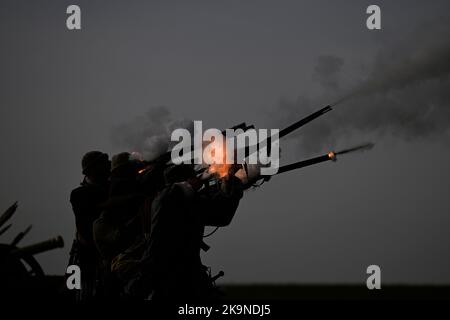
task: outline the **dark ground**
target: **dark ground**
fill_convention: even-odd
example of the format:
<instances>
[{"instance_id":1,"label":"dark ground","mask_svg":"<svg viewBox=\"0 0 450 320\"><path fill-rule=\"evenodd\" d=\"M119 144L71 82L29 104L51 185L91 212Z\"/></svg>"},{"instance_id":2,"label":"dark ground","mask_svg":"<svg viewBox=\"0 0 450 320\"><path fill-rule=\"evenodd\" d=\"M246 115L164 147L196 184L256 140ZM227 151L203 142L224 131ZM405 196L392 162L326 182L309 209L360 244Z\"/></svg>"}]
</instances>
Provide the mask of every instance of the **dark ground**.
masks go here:
<instances>
[{"instance_id":1,"label":"dark ground","mask_svg":"<svg viewBox=\"0 0 450 320\"><path fill-rule=\"evenodd\" d=\"M231 300L356 300L450 300L450 285L382 285L381 290L369 290L363 285L346 285L310 284L306 285L296 284L289 285L265 284L234 284L232 285L221 285L220 288L225 294L225 298ZM47 278L52 287L61 289L64 285L64 281L62 277L58 276L51 276Z\"/></svg>"},{"instance_id":2,"label":"dark ground","mask_svg":"<svg viewBox=\"0 0 450 320\"><path fill-rule=\"evenodd\" d=\"M368 290L365 286L357 285L275 285L277 284L263 285L233 285L223 286L223 290L229 299L258 300L348 300L361 299L365 300L380 299L396 300L411 299L429 300L440 299L450 299L450 286L442 286L422 285L418 286L410 285L385 285L379 290Z\"/></svg>"}]
</instances>

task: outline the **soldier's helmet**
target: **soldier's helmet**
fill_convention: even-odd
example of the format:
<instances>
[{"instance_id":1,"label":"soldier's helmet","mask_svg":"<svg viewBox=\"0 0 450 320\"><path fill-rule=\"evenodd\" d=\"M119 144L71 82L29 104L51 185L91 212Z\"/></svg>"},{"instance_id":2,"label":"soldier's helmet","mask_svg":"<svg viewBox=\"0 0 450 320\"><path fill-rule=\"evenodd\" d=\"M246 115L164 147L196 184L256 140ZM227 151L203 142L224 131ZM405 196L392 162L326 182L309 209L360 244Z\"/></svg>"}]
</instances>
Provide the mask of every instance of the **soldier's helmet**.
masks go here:
<instances>
[{"instance_id":1,"label":"soldier's helmet","mask_svg":"<svg viewBox=\"0 0 450 320\"><path fill-rule=\"evenodd\" d=\"M130 164L130 158L131 154L127 152L122 152L118 154L117 154L112 157L111 166L111 170L113 171L118 168L122 166L124 166Z\"/></svg>"},{"instance_id":2,"label":"soldier's helmet","mask_svg":"<svg viewBox=\"0 0 450 320\"><path fill-rule=\"evenodd\" d=\"M82 166L82 173L85 175L95 174L95 170L96 171L100 168L101 170L105 169L109 166L110 167L109 155L100 151L88 151L83 157L81 162Z\"/></svg>"}]
</instances>

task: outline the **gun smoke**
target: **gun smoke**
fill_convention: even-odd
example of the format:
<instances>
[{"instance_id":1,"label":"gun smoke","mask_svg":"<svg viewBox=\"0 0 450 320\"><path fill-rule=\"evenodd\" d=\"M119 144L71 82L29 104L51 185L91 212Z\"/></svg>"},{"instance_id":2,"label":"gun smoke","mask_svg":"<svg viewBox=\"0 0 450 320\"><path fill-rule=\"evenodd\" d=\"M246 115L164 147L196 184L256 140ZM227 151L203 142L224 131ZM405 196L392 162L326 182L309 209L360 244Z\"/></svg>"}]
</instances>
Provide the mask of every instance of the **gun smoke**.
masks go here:
<instances>
[{"instance_id":1,"label":"gun smoke","mask_svg":"<svg viewBox=\"0 0 450 320\"><path fill-rule=\"evenodd\" d=\"M282 128L292 123L292 119L298 119L334 101L335 110L324 117L289 136L299 142L299 150L303 153L318 153L344 144L356 134L365 139L387 135L408 141L419 138L435 138L444 143L449 142L450 108L450 43L450 19L442 19L424 25L402 41L390 46L385 45L368 67L367 72L356 75L362 80L352 84L345 83L342 79L347 72L344 58L332 55L319 55L312 77L320 87L322 91L320 95L314 96L307 94L299 96L295 101L281 100L277 107L270 111L266 126ZM125 124L116 127L113 131L113 143L117 146L141 152L146 160L152 160L170 148L170 132L176 128L192 128L192 122L187 120L174 120L168 107L156 107L149 110L145 115Z\"/></svg>"},{"instance_id":2,"label":"gun smoke","mask_svg":"<svg viewBox=\"0 0 450 320\"><path fill-rule=\"evenodd\" d=\"M341 155L349 153L357 152L357 151L361 152L370 150L374 147L374 143L369 143L371 142L367 143L349 148L335 152L333 153L336 155Z\"/></svg>"},{"instance_id":3,"label":"gun smoke","mask_svg":"<svg viewBox=\"0 0 450 320\"><path fill-rule=\"evenodd\" d=\"M331 105L336 106L335 110L319 121L309 125L293 137L299 141L301 151L314 152L322 151L327 147L338 144L344 139L356 133L360 136L376 136L391 135L406 140L421 138L436 138L445 143L449 142L450 109L450 44L450 28L449 19L435 21L423 26L401 42L380 51L366 73L360 75L363 80L353 85L345 85L341 78L346 72L344 59L333 55L318 57L313 76L323 92L319 98L308 95L299 96L296 101L282 100L277 108L271 112L268 122L273 124L273 119L277 119L278 125L282 127L290 122L292 118L299 117L334 101Z\"/></svg>"},{"instance_id":4,"label":"gun smoke","mask_svg":"<svg viewBox=\"0 0 450 320\"><path fill-rule=\"evenodd\" d=\"M185 119L179 120L174 119L168 107L162 106L157 107L151 108L142 116L138 117L131 121L117 126L112 130L112 141L115 146L128 150L141 153L144 160L151 161L170 149L171 145L170 136L173 130L177 128L185 128L193 133L193 122Z\"/></svg>"}]
</instances>

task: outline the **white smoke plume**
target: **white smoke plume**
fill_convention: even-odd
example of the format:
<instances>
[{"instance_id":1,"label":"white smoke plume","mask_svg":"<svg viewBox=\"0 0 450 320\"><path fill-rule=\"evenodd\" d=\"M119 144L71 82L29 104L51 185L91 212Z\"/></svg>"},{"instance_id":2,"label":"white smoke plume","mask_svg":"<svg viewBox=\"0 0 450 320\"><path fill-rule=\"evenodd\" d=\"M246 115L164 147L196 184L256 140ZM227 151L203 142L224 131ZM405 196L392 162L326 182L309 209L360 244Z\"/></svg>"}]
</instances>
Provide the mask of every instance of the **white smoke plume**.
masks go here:
<instances>
[{"instance_id":1,"label":"white smoke plume","mask_svg":"<svg viewBox=\"0 0 450 320\"><path fill-rule=\"evenodd\" d=\"M346 87L340 80L342 75L346 72L344 59L334 56L322 56L318 58L313 77L322 87L324 94L318 98L308 95L301 96L295 101L281 101L279 105L270 115L270 124L274 122L281 127L291 123L293 119L297 119L328 104L332 104L335 110L301 129L294 135L300 144L300 150L313 152L324 151L324 146L339 143L342 138L355 133L362 135L366 134L379 136L392 135L398 138L408 140L419 138L436 138L445 143L449 142L450 114L450 42L450 19L435 20L423 26L401 42L378 53L373 64L368 68L369 72L359 75L363 80L356 84Z\"/></svg>"},{"instance_id":2,"label":"white smoke plume","mask_svg":"<svg viewBox=\"0 0 450 320\"><path fill-rule=\"evenodd\" d=\"M192 132L193 128L193 122L185 119L179 120L174 119L169 109L163 105L158 107L150 108L143 116L137 117L129 122L120 125L112 129L112 138L113 144L129 151L141 153L145 160L153 160L170 149L171 145L170 138L172 131L176 128L186 128Z\"/></svg>"}]
</instances>

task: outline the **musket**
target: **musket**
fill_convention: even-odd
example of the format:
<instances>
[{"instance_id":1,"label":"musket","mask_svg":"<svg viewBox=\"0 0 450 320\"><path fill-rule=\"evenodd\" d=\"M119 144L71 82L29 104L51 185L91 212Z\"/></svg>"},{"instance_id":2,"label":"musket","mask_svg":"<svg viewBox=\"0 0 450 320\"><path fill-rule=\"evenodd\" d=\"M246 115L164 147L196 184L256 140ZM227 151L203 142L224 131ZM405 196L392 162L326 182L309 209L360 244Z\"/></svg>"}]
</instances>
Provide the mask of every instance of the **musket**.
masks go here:
<instances>
[{"instance_id":1,"label":"musket","mask_svg":"<svg viewBox=\"0 0 450 320\"><path fill-rule=\"evenodd\" d=\"M320 109L295 122L279 131L278 136L278 140L288 135L294 131L300 128L332 110L332 106L328 105ZM259 150L261 146L266 146L268 149L268 153L270 153L271 143L272 136L259 142L255 145L249 146L248 145L242 148L233 150L235 157L240 155L244 159L236 159L239 163L243 162L242 167L246 174L248 175L247 164L244 160L245 159ZM233 127L232 129L243 129L244 131L255 127L253 126L248 126L244 123L238 125ZM208 169L205 167L198 169L199 174ZM308 160L301 165L306 165L312 160ZM221 133L223 134L227 131L225 130Z\"/></svg>"},{"instance_id":2,"label":"musket","mask_svg":"<svg viewBox=\"0 0 450 320\"><path fill-rule=\"evenodd\" d=\"M328 104L327 106L315 112L296 122L281 130L280 130L279 134L279 138L281 138L285 136L303 126L321 116L330 111L332 111L332 107Z\"/></svg>"},{"instance_id":3,"label":"musket","mask_svg":"<svg viewBox=\"0 0 450 320\"><path fill-rule=\"evenodd\" d=\"M1 229L0 230L0 236L6 232L12 225L13 224L8 224L8 225L4 227Z\"/></svg>"},{"instance_id":4,"label":"musket","mask_svg":"<svg viewBox=\"0 0 450 320\"><path fill-rule=\"evenodd\" d=\"M298 169L317 164L328 161L335 161L337 160L336 153L331 151L327 154L312 158L305 160L300 161L286 165L279 167L278 171L276 175L286 172Z\"/></svg>"},{"instance_id":5,"label":"musket","mask_svg":"<svg viewBox=\"0 0 450 320\"><path fill-rule=\"evenodd\" d=\"M142 169L140 171L139 169L139 174L146 174L150 172L151 171L155 171L158 169L164 168L171 160L171 151L167 151L155 159L150 161L143 161L144 165ZM236 125L228 129L234 130L240 129L244 131L244 132L250 129L254 129L254 125L247 125L245 121L241 123ZM191 149L191 153L193 156L194 152L194 146L192 146ZM226 129L222 131L221 132L225 137L227 128Z\"/></svg>"}]
</instances>

